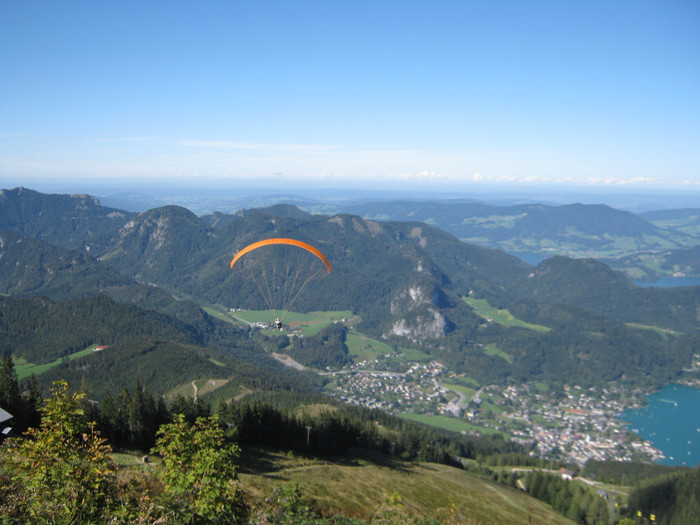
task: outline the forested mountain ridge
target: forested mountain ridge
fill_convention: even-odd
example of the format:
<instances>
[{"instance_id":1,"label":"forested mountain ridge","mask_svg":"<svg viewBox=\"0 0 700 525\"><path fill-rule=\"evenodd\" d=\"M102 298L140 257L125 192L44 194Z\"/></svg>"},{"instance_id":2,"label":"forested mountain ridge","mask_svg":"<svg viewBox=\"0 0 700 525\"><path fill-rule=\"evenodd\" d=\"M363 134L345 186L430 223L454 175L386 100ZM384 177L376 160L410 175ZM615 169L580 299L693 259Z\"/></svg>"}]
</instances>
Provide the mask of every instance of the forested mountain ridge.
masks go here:
<instances>
[{"instance_id":1,"label":"forested mountain ridge","mask_svg":"<svg viewBox=\"0 0 700 525\"><path fill-rule=\"evenodd\" d=\"M127 339L147 337L193 344L197 342L197 335L190 326L158 313L144 310L128 303L117 303L104 296L58 302L39 296L24 298L0 297L0 332L2 336L0 344L0 353L15 353L31 361L42 362L59 358L94 344L111 345Z\"/></svg>"},{"instance_id":2,"label":"forested mountain ridge","mask_svg":"<svg viewBox=\"0 0 700 525\"><path fill-rule=\"evenodd\" d=\"M564 304L580 307L608 318L626 322L637 322L667 327L672 329L696 331L700 325L700 287L674 288L644 288L633 285L621 272L615 271L601 262L593 259L575 259L559 256L544 260L525 278L518 281L512 291L514 295L546 304Z\"/></svg>"},{"instance_id":3,"label":"forested mountain ridge","mask_svg":"<svg viewBox=\"0 0 700 525\"><path fill-rule=\"evenodd\" d=\"M125 272L134 272L136 268L152 269L148 278L161 279L156 283L177 282L186 286L179 290L214 301L241 302L238 283L231 283L227 263L233 253L250 242L264 237L291 236L319 245L334 263L334 273L315 285L324 292L313 294L313 307L362 309L376 302L363 294L354 295L352 290L338 291L337 280L352 282L357 290L368 279L392 295L405 291L407 283L420 282L460 296L473 292L548 303L560 303L583 307L598 315L626 321L645 321L666 319L675 327L697 325L695 290L682 291L649 289L636 287L623 275L598 262L558 257L542 263L536 268L502 252L459 242L452 235L425 224L405 222L376 222L349 215L330 216L305 214L299 211L279 214L280 206L269 210L255 210L230 216L211 229L183 208L171 213L169 227L164 220L158 227L130 226L111 236L103 248L91 248L106 262ZM137 260L121 255L137 251L146 246L147 252ZM150 254L158 252L168 261L167 265L158 264ZM169 235L178 243L167 247L163 239ZM127 236L126 229L140 231L140 235L133 238ZM642 304L654 304L654 309L643 313ZM659 317L658 312L669 309L677 313ZM118 237L119 241L114 249L113 239Z\"/></svg>"},{"instance_id":4,"label":"forested mountain ridge","mask_svg":"<svg viewBox=\"0 0 700 525\"><path fill-rule=\"evenodd\" d=\"M0 231L0 293L18 297L41 295L60 301L103 294L107 295L118 301L132 303L144 308L158 311L190 322L194 319L202 319L202 311L195 303L185 300L177 300L160 288L155 286L142 284L102 263L82 251L59 247L37 239L22 237L13 231Z\"/></svg>"},{"instance_id":5,"label":"forested mountain ridge","mask_svg":"<svg viewBox=\"0 0 700 525\"><path fill-rule=\"evenodd\" d=\"M257 240L270 237L290 237L314 244L333 262L333 273L317 282L294 305L301 310L324 309L328 310L349 309L362 313L365 320L377 330L390 330L392 300L411 287L425 287L428 296L452 297L451 304L460 307L459 297L476 288L504 287L517 276L526 274L530 267L516 258L500 252L462 243L445 233L421 223L380 223L349 215L327 216L306 214L302 212L279 214L280 207L270 210L255 210L230 217L215 228L208 228L205 222L182 208L171 207L145 212L119 230L88 243L89 252L121 272L191 296L232 307L261 308L261 300L248 283L239 281L231 274L228 263L236 251ZM158 221L151 220L154 214L158 215Z\"/></svg>"},{"instance_id":6,"label":"forested mountain ridge","mask_svg":"<svg viewBox=\"0 0 700 525\"><path fill-rule=\"evenodd\" d=\"M186 274L195 270L203 264L203 257L207 252L206 245L211 229L198 217L184 208L176 206L166 206L143 212L118 229L108 233L87 244L88 251L102 261L119 269L130 268L134 278L148 282L168 282L174 274Z\"/></svg>"},{"instance_id":7,"label":"forested mountain ridge","mask_svg":"<svg viewBox=\"0 0 700 525\"><path fill-rule=\"evenodd\" d=\"M348 207L348 212L374 219L419 221L431 223L463 239L480 236L486 229L495 229L491 236L496 240L502 240L513 235L552 237L565 234L573 228L588 236L618 235L635 236L655 233L657 228L634 214L612 208L606 205L569 204L557 206L542 204L520 204L505 206L499 206L474 202L463 202L451 203L447 201L436 202L396 201L392 202L375 202ZM511 218L509 221L497 221L498 216Z\"/></svg>"},{"instance_id":8,"label":"forested mountain ridge","mask_svg":"<svg viewBox=\"0 0 700 525\"><path fill-rule=\"evenodd\" d=\"M16 296L39 294L60 298L74 297L80 295L83 288L87 294L99 293L110 287L118 287L136 284L134 280L97 261L83 252L61 247L30 237L23 237L14 231L0 231L0 246L2 253L0 260L0 292Z\"/></svg>"},{"instance_id":9,"label":"forested mountain ridge","mask_svg":"<svg viewBox=\"0 0 700 525\"><path fill-rule=\"evenodd\" d=\"M217 304L229 307L262 308L262 302L252 285L235 278L228 267L232 256L249 243L269 237L293 237L317 246L332 261L333 273L315 282L294 305L299 310L352 310L362 318L360 330L391 343L417 345L457 370L468 370L480 380L501 382L508 376L522 380L539 379L592 383L624 377L667 382L691 361L697 329L698 296L693 289L679 295L638 288L600 263L558 258L544 262L536 268L500 251L463 243L448 233L421 222L372 221L353 215L312 215L287 205L264 209L247 210L231 215L217 214L215 220L201 219L183 207L167 206L140 213L116 229L85 241L86 264L104 264L140 283L153 284L203 304ZM508 309L523 320L547 328L542 332L490 323L462 298L467 296L486 299L495 307ZM640 323L687 332L684 336L667 340L658 333L625 324ZM40 266L26 271L51 273Z\"/></svg>"},{"instance_id":10,"label":"forested mountain ridge","mask_svg":"<svg viewBox=\"0 0 700 525\"><path fill-rule=\"evenodd\" d=\"M189 324L173 317L98 295L90 297L57 302L40 296L17 298L0 296L0 354L11 354L21 361L38 364L61 360L60 364L41 374L40 383L46 390L53 380L65 379L76 385L88 382L91 394L100 397L110 390L116 392L138 380L160 395L170 393L174 388L196 381L219 379L224 383L231 381L251 388L264 383L271 389L290 388L299 392L311 391L309 381L301 375L288 370L248 339L247 331L215 320L194 320ZM83 357L70 356L93 345L107 348Z\"/></svg>"},{"instance_id":11,"label":"forested mountain ridge","mask_svg":"<svg viewBox=\"0 0 700 525\"><path fill-rule=\"evenodd\" d=\"M0 190L0 230L12 230L26 237L38 238L59 246L67 247L79 245L83 241L93 236L102 234L122 225L136 214L122 210L101 206L97 198L83 194L66 195L60 194L49 195L20 187L12 190Z\"/></svg>"}]
</instances>

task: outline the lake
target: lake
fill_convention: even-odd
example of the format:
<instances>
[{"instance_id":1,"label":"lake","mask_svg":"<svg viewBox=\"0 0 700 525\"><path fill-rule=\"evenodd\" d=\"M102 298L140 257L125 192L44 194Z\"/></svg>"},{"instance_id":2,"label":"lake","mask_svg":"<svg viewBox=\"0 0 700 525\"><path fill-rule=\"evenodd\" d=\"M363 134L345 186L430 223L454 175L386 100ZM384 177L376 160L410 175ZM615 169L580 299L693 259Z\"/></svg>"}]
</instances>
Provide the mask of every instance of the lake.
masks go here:
<instances>
[{"instance_id":1,"label":"lake","mask_svg":"<svg viewBox=\"0 0 700 525\"><path fill-rule=\"evenodd\" d=\"M669 465L678 465L694 467L700 464L700 389L675 384L666 386L662 390L646 397L649 404L643 408L627 410L616 417L627 423L631 430L652 443L654 447L662 451L666 457L658 462Z\"/></svg>"},{"instance_id":2,"label":"lake","mask_svg":"<svg viewBox=\"0 0 700 525\"><path fill-rule=\"evenodd\" d=\"M518 258L522 261L533 266L536 266L547 258L553 255L546 255L541 253L533 252L505 252Z\"/></svg>"},{"instance_id":3,"label":"lake","mask_svg":"<svg viewBox=\"0 0 700 525\"><path fill-rule=\"evenodd\" d=\"M664 288L677 287L681 287L700 286L700 277L667 277L651 282L635 282L636 286L647 287L660 287Z\"/></svg>"}]
</instances>

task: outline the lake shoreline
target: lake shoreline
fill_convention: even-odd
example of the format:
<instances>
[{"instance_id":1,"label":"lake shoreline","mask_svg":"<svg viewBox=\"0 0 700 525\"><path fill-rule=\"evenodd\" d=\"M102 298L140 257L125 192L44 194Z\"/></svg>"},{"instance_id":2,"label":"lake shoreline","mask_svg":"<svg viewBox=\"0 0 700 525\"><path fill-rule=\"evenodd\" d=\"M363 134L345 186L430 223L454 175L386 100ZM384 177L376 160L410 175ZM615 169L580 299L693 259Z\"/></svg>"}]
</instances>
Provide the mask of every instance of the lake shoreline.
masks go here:
<instances>
[{"instance_id":1,"label":"lake shoreline","mask_svg":"<svg viewBox=\"0 0 700 525\"><path fill-rule=\"evenodd\" d=\"M672 383L659 390L644 395L645 405L627 409L615 417L631 431L662 452L665 457L655 462L668 465L694 467L700 464L700 390L697 386L679 383Z\"/></svg>"}]
</instances>

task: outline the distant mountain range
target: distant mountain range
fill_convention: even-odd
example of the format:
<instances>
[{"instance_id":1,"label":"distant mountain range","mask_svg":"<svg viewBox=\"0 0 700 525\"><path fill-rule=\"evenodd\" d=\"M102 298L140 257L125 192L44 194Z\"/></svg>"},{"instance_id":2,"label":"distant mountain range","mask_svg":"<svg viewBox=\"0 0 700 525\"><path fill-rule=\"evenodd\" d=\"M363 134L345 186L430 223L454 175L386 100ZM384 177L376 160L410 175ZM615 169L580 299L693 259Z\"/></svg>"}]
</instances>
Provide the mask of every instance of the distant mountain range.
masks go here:
<instances>
[{"instance_id":1,"label":"distant mountain range","mask_svg":"<svg viewBox=\"0 0 700 525\"><path fill-rule=\"evenodd\" d=\"M431 201L417 199L390 200L382 193L372 196L356 192L342 198L326 193L310 192L309 196L287 193L215 194L193 190L188 196L176 195L173 202L188 202L194 211L215 209L226 210L287 205L310 213L331 215L347 213L373 220L420 221L438 227L464 241L513 253L533 264L556 254L579 258L590 257L602 260L637 281L652 281L671 276L700 276L700 265L696 250L700 245L700 208L667 209L636 214L600 204L549 204L520 199L518 204L494 204L471 199L444 198ZM55 228L46 228L42 235L52 237L51 243L68 246L83 238L98 235L113 228L123 220L135 216L134 209L145 210L161 207L166 198L132 193L109 197L107 201L120 208L100 206L96 198L86 195L56 195L50 210L42 210L40 194L23 187L0 193L0 204L7 207L0 229L11 228L26 236L37 236L16 225L25 224L22 217L29 214L54 214ZM79 224L81 218L91 217L90 231L70 230L62 225ZM201 217L213 222L227 213L208 212ZM10 197L23 191L22 205Z\"/></svg>"},{"instance_id":2,"label":"distant mountain range","mask_svg":"<svg viewBox=\"0 0 700 525\"><path fill-rule=\"evenodd\" d=\"M164 352L197 348L204 361L225 363L210 352L221 352L235 362L276 370L267 354L256 355L246 333L208 315L199 306L261 308L261 302L247 285L235 279L227 265L234 253L252 241L273 237L293 237L316 245L332 261L333 272L310 287L294 306L300 310L351 310L362 318L359 330L392 344L417 347L483 383L516 380L542 380L593 385L614 380L659 384L676 378L700 349L700 288L664 290L635 287L625 276L599 261L558 256L533 266L499 250L466 243L451 234L425 222L441 208L436 204L397 203L379 222L355 214L313 215L288 205L199 217L183 207L165 206L137 214L101 207L94 198L43 194L22 189L2 191L0 214L0 292L17 297L47 296L61 308L65 301L94 301L94 295L109 295L112 315L124 317L119 305L128 302L144 312L155 312L181 336L159 331L120 338L114 334L89 337L67 324L49 323L62 333L82 333L81 337L57 350L46 348L46 358L68 354L85 343L119 344L134 360L149 353L137 348L159 348ZM494 218L494 210L463 203L479 211L482 221L462 221L463 231L517 231L520 239L537 231L542 235L573 239L582 246L606 228L614 236L646 239L649 244L660 242L661 229L634 215L604 207L571 206L567 207L525 206L499 210L510 218L509 226ZM524 321L521 326L510 326L493 322L471 300L479 299ZM2 305L0 327L19 349L22 335L12 331L7 312L21 307L8 299ZM105 325L104 319L92 318L86 306L85 324ZM454 225L461 214L456 206L443 211L452 213ZM218 369L224 377L237 367L235 363ZM387 220L399 212L414 221ZM43 310L23 305L28 316ZM580 220L575 231L564 226ZM583 224L598 213L603 219ZM678 242L691 236L677 233ZM41 341L51 341L50 329ZM296 379L299 384L308 384L309 379ZM367 216L369 208L357 212Z\"/></svg>"},{"instance_id":3,"label":"distant mountain range","mask_svg":"<svg viewBox=\"0 0 700 525\"><path fill-rule=\"evenodd\" d=\"M693 256L700 243L700 209L689 209L674 211L650 212L639 215L602 205L575 204L556 206L537 204L498 206L466 201L460 202L441 201L437 202L390 201L365 203L344 207L344 211L375 220L422 221L451 233L463 241L494 248L534 259L562 255L603 259L611 266L624 271L631 277L638 280L654 280L664 275L677 275L700 276L700 268Z\"/></svg>"}]
</instances>

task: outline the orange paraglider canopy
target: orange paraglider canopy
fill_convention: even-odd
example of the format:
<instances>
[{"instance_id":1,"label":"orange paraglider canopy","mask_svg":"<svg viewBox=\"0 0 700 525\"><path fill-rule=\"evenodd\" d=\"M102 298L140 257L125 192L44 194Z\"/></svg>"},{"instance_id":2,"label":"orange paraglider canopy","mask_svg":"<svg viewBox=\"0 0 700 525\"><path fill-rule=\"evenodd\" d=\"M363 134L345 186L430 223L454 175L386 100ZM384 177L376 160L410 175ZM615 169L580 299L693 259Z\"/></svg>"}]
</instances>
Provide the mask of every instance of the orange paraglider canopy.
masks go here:
<instances>
[{"instance_id":1,"label":"orange paraglider canopy","mask_svg":"<svg viewBox=\"0 0 700 525\"><path fill-rule=\"evenodd\" d=\"M231 261L230 266L232 269L236 261L244 255L258 248L265 246L277 244L283 244L295 246L304 249L318 257L325 265L329 273L331 272L331 265L327 259L319 250L308 244L294 239L284 238L272 238L253 243L240 250Z\"/></svg>"}]
</instances>

